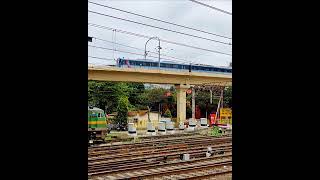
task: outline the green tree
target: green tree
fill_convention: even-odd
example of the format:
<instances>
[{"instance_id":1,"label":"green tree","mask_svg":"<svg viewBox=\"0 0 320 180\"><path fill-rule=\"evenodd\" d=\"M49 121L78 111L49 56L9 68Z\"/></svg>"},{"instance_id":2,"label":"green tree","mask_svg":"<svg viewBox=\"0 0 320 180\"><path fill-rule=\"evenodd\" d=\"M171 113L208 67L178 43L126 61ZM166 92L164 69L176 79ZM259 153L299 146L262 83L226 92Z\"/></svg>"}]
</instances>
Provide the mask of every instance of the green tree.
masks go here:
<instances>
[{"instance_id":1,"label":"green tree","mask_svg":"<svg viewBox=\"0 0 320 180\"><path fill-rule=\"evenodd\" d=\"M127 122L128 108L129 100L128 102L128 97L124 96L122 97L120 97L119 100L117 110L117 115L115 119L115 123L116 122L120 124L126 124Z\"/></svg>"},{"instance_id":2,"label":"green tree","mask_svg":"<svg viewBox=\"0 0 320 180\"><path fill-rule=\"evenodd\" d=\"M164 117L171 118L172 118L171 111L168 109L167 109L164 114Z\"/></svg>"},{"instance_id":3,"label":"green tree","mask_svg":"<svg viewBox=\"0 0 320 180\"><path fill-rule=\"evenodd\" d=\"M144 83L127 83L129 90L129 94L128 96L130 104L131 104L130 109L139 109L141 108L141 104L142 102L139 97L141 94L145 92L145 88L143 84Z\"/></svg>"},{"instance_id":4,"label":"green tree","mask_svg":"<svg viewBox=\"0 0 320 180\"><path fill-rule=\"evenodd\" d=\"M232 87L227 87L224 92L224 106L227 107L232 108Z\"/></svg>"},{"instance_id":5,"label":"green tree","mask_svg":"<svg viewBox=\"0 0 320 180\"><path fill-rule=\"evenodd\" d=\"M203 117L207 114L208 115L212 112L216 111L219 98L214 96L212 100L212 104L210 104L210 92L206 90L202 90L204 91L197 91L195 95L195 101L197 106L198 104L201 113Z\"/></svg>"},{"instance_id":6,"label":"green tree","mask_svg":"<svg viewBox=\"0 0 320 180\"><path fill-rule=\"evenodd\" d=\"M88 84L88 104L94 106L95 106L104 110L106 110L107 113L111 113L116 111L120 97L126 96L127 98L129 95L130 89L128 85L125 83L111 82L93 81L89 81Z\"/></svg>"},{"instance_id":7,"label":"green tree","mask_svg":"<svg viewBox=\"0 0 320 180\"><path fill-rule=\"evenodd\" d=\"M148 89L143 92L145 93L140 94L138 98L139 98L139 104L144 107L150 106L149 107L152 109L158 109L159 103L164 103L164 102L167 97L164 96L166 90L162 88L158 88L154 89Z\"/></svg>"},{"instance_id":8,"label":"green tree","mask_svg":"<svg viewBox=\"0 0 320 180\"><path fill-rule=\"evenodd\" d=\"M187 118L192 118L192 107L188 106L187 105L186 114L186 118L189 119Z\"/></svg>"}]
</instances>

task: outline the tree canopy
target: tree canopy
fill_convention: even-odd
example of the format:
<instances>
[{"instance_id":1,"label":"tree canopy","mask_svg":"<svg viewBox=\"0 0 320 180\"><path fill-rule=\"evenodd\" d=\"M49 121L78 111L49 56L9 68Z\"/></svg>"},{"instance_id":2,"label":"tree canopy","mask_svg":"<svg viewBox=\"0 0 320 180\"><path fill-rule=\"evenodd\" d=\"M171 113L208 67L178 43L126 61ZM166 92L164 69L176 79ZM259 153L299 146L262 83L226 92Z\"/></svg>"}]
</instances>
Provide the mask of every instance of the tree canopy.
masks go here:
<instances>
[{"instance_id":1,"label":"tree canopy","mask_svg":"<svg viewBox=\"0 0 320 180\"><path fill-rule=\"evenodd\" d=\"M109 114L114 112L118 112L117 121L124 121L124 115L126 115L128 111L137 110L146 110L149 105L152 111L158 111L160 106L160 110L161 114L167 116L169 111L172 117L176 117L176 100L177 102L176 94L176 90L173 85L170 89L159 88L145 89L143 83L106 82L98 81L88 81L88 104L102 109L106 111ZM208 114L214 111L216 111L219 98L217 95L213 97L212 104L210 104L210 91L196 91L196 104L200 111L203 118L206 113ZM224 90L224 107L232 107L232 87L229 87ZM192 111L191 107L192 101L191 94L187 94L187 118L190 118L192 115Z\"/></svg>"}]
</instances>

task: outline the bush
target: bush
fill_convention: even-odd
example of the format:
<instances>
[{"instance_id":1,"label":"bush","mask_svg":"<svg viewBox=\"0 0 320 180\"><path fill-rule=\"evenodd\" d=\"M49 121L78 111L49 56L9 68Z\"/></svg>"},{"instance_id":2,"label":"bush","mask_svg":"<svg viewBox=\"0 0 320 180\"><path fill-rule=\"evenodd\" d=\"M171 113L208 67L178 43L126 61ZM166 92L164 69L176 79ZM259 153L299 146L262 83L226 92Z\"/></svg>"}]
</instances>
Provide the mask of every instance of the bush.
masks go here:
<instances>
[{"instance_id":1,"label":"bush","mask_svg":"<svg viewBox=\"0 0 320 180\"><path fill-rule=\"evenodd\" d=\"M164 117L168 118L172 118L171 111L168 109L167 109L164 114Z\"/></svg>"},{"instance_id":2,"label":"bush","mask_svg":"<svg viewBox=\"0 0 320 180\"><path fill-rule=\"evenodd\" d=\"M117 115L115 119L116 119L116 123L123 124L127 124L128 107L129 101L128 102L128 97L127 97L123 96L125 97L120 97L117 109Z\"/></svg>"}]
</instances>

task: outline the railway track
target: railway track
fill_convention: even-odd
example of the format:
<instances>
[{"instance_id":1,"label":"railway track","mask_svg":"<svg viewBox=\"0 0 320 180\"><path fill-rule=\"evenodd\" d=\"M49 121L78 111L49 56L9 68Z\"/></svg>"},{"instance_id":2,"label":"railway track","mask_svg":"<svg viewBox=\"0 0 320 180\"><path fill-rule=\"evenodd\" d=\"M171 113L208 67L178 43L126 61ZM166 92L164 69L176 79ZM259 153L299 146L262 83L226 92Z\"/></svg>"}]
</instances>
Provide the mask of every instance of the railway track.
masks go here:
<instances>
[{"instance_id":1,"label":"railway track","mask_svg":"<svg viewBox=\"0 0 320 180\"><path fill-rule=\"evenodd\" d=\"M138 165L164 163L180 159L181 154L186 153L184 154L189 154L191 159L206 157L206 150L201 149L197 151L179 152L168 154L163 155L161 154L155 155L151 155L144 157L145 156L140 157L123 159L116 159L112 160L104 161L89 163L88 166L88 171L91 172L91 170L98 169L98 168L103 169L110 169L110 168L114 170L117 169L122 168L123 165L128 166L136 166ZM232 152L232 148L227 148L225 149L220 149L220 153L216 153L212 155L215 155L224 154Z\"/></svg>"},{"instance_id":2,"label":"railway track","mask_svg":"<svg viewBox=\"0 0 320 180\"><path fill-rule=\"evenodd\" d=\"M139 140L143 142L157 140L163 140L168 138L172 139L171 138L179 137L178 138L186 137L190 137L201 136L200 134L197 134L203 130L198 130L198 132L196 131L191 132L187 132L175 134L169 134L153 136L145 136L139 137ZM107 144L105 144L94 146L89 147L89 149L93 149L98 148L105 146L112 145L109 143ZM122 145L131 142L124 142L126 143L121 143L116 145L114 144L112 146ZM222 135L225 137L231 137L231 135ZM113 142L113 143L117 143L118 142ZM117 141L119 142L121 141Z\"/></svg>"},{"instance_id":3,"label":"railway track","mask_svg":"<svg viewBox=\"0 0 320 180\"><path fill-rule=\"evenodd\" d=\"M174 136L170 135L160 138L154 137L145 139L144 141L138 143L124 144L108 146L92 147L88 148L88 173L89 179L164 179L202 179L208 177L217 176L230 175L232 171L232 138L227 136L218 138L198 135L181 135L182 134ZM190 160L186 161L181 160L181 154L190 154ZM211 147L213 152L210 157L206 157L207 147Z\"/></svg>"},{"instance_id":4,"label":"railway track","mask_svg":"<svg viewBox=\"0 0 320 180\"><path fill-rule=\"evenodd\" d=\"M208 140L202 140L204 141L186 142L181 142L169 145L157 145L146 147L140 148L120 149L115 151L113 150L106 150L102 152L96 153L89 153L88 158L89 162L91 160L99 159L105 157L114 157L119 155L120 154L124 155L122 156L138 155L155 152L170 151L182 149L182 148L187 149L195 147L214 146L224 146L224 144L231 144L231 141L215 142Z\"/></svg>"},{"instance_id":5,"label":"railway track","mask_svg":"<svg viewBox=\"0 0 320 180\"><path fill-rule=\"evenodd\" d=\"M202 158L194 159L187 161L179 161L161 164L150 164L142 166L138 166L131 168L127 167L123 167L115 171L110 170L108 171L101 171L99 168L95 171L88 174L90 178L98 177L100 175L107 175L102 178L107 179L138 179L152 178L164 176L184 174L192 173L196 175L198 174L194 172L203 172L204 170L208 170L206 175L213 175L217 173L221 174L222 172L217 170L213 171L214 169L219 167L221 170L221 167L225 168L225 166L231 167L232 163L232 157L231 153L224 155L219 155L207 158ZM231 172L229 167L224 172ZM208 172L209 170L212 172Z\"/></svg>"},{"instance_id":6,"label":"railway track","mask_svg":"<svg viewBox=\"0 0 320 180\"><path fill-rule=\"evenodd\" d=\"M200 146L195 146L184 148L186 147L179 147L172 149L167 149L159 151L137 152L133 152L130 154L111 154L106 156L102 156L92 159L93 158L88 159L89 165L93 164L104 163L112 162L125 161L141 160L154 158L165 157L169 158L174 156L175 157L180 155L181 154L187 153L191 155L199 153L204 153L207 151L207 147L209 146L211 147L213 151L218 152L231 151L232 149L232 145L233 144L229 143L228 144L224 144L218 145L207 144Z\"/></svg>"},{"instance_id":7,"label":"railway track","mask_svg":"<svg viewBox=\"0 0 320 180\"><path fill-rule=\"evenodd\" d=\"M206 140L218 143L218 142L231 141L231 137L227 137L219 138L200 136L196 136L198 137L193 137L173 138L163 139L157 140L144 142L138 143L126 144L120 145L106 146L90 148L88 150L89 156L92 155L101 153L105 153L105 151L109 151L107 152L128 149L132 150L136 150L140 148L150 148L156 146L172 145L182 143L197 143L197 141L202 141Z\"/></svg>"},{"instance_id":8,"label":"railway track","mask_svg":"<svg viewBox=\"0 0 320 180\"><path fill-rule=\"evenodd\" d=\"M175 160L171 159L170 161L164 162L163 159L159 158L157 159L151 159L143 161L138 162L132 161L134 162L115 162L104 164L93 164L88 167L88 172L90 173L94 173L99 172L109 173L127 170L140 168L143 167L150 167L154 166L167 165L171 163L172 162L178 162L182 161L178 158L174 159ZM194 162L196 161L200 161L204 159L206 159L205 153L198 153L190 157ZM225 154L212 156L208 158L216 158L214 159L220 158L224 158L226 157L231 158L231 151L226 151Z\"/></svg>"},{"instance_id":9,"label":"railway track","mask_svg":"<svg viewBox=\"0 0 320 180\"><path fill-rule=\"evenodd\" d=\"M231 143L227 143L219 144L215 145L214 143L204 143L202 144L198 144L192 145L186 146L188 145L178 145L174 147L168 147L160 149L153 149L138 151L127 152L119 153L110 153L109 155L105 155L97 157L92 158L88 158L89 161L99 160L103 159L104 160L117 158L136 157L143 156L147 156L151 154L161 154L174 152L179 151L191 151L199 149L207 149L208 145L209 146L214 149L219 149L231 148L232 144Z\"/></svg>"}]
</instances>

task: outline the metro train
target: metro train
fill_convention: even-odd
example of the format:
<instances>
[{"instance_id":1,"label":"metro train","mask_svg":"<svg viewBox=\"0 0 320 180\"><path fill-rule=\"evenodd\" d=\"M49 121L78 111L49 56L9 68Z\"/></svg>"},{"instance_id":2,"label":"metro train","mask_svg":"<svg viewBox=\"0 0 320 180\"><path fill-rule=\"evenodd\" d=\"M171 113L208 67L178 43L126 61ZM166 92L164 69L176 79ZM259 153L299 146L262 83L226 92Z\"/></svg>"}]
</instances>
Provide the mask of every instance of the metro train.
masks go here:
<instances>
[{"instance_id":1,"label":"metro train","mask_svg":"<svg viewBox=\"0 0 320 180\"><path fill-rule=\"evenodd\" d=\"M193 72L193 71L198 72L210 72L226 74L231 74L232 72L232 68L228 67L218 67L209 65L195 64L184 64L171 61L161 61L160 63L160 67L161 69L172 70L186 71ZM116 66L118 67L127 68L142 68L153 69L157 69L159 68L159 64L157 61L137 59L135 60L129 59L119 58L118 57Z\"/></svg>"}]
</instances>

